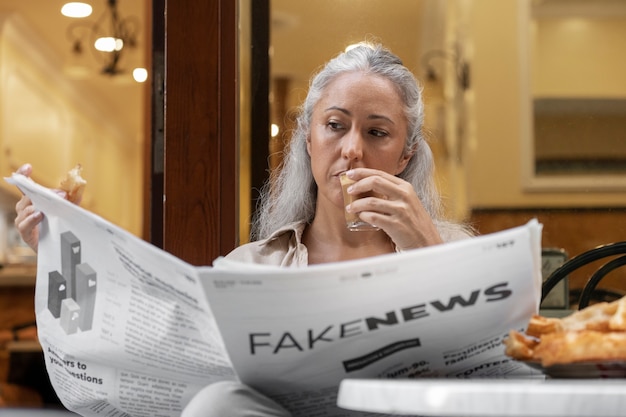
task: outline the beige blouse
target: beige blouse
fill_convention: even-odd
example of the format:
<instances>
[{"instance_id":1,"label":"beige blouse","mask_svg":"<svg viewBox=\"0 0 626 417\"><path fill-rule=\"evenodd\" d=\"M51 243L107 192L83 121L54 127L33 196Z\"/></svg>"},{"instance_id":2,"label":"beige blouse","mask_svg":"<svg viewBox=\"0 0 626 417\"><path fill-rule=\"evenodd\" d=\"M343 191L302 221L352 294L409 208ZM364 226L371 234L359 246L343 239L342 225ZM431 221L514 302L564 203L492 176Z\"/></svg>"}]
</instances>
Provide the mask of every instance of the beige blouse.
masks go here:
<instances>
[{"instance_id":1,"label":"beige blouse","mask_svg":"<svg viewBox=\"0 0 626 417\"><path fill-rule=\"evenodd\" d=\"M285 226L272 233L269 238L263 240L252 242L239 246L228 254L226 258L233 260L242 262L280 266L292 266L299 267L308 265L308 251L306 247L302 242L302 236L307 222L297 222Z\"/></svg>"},{"instance_id":2,"label":"beige blouse","mask_svg":"<svg viewBox=\"0 0 626 417\"><path fill-rule=\"evenodd\" d=\"M231 260L250 263L290 267L301 267L308 266L308 251L306 246L302 242L302 236L307 222L295 222L279 229L273 233L269 238L262 240L248 243L240 246L229 253L226 258ZM447 242L471 237L471 234L462 230L440 227L439 229L443 240Z\"/></svg>"}]
</instances>

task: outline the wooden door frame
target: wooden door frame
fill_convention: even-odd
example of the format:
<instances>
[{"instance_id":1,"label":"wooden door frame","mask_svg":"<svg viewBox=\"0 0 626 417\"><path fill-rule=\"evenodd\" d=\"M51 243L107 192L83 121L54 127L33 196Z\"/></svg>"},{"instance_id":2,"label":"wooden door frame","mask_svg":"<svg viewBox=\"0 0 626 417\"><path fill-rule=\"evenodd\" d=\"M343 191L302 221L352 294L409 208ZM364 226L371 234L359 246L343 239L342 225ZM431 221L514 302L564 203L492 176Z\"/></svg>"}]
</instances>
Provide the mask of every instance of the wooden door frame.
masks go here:
<instances>
[{"instance_id":1,"label":"wooden door frame","mask_svg":"<svg viewBox=\"0 0 626 417\"><path fill-rule=\"evenodd\" d=\"M176 256L194 265L210 265L215 258L232 250L238 244L238 99L239 93L237 64L238 60L237 36L238 28L237 1L231 0L194 1L174 0L153 0L153 109L150 171L148 207L150 241Z\"/></svg>"}]
</instances>

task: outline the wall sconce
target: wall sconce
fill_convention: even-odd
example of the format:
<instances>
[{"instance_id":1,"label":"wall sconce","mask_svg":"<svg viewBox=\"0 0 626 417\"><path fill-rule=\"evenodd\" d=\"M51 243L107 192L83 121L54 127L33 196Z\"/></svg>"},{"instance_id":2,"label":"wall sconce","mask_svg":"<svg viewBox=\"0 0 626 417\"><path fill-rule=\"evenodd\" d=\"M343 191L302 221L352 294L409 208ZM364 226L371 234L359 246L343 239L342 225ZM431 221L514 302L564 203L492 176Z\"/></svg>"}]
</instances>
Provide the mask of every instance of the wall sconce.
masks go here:
<instances>
[{"instance_id":1,"label":"wall sconce","mask_svg":"<svg viewBox=\"0 0 626 417\"><path fill-rule=\"evenodd\" d=\"M440 76L431 61L435 58L449 59L453 61L456 73L458 86L464 91L470 88L470 68L468 63L459 54L450 52L443 50L436 49L428 51L422 55L421 59L422 65L425 69L426 73L426 79L429 81L438 81Z\"/></svg>"},{"instance_id":2,"label":"wall sconce","mask_svg":"<svg viewBox=\"0 0 626 417\"><path fill-rule=\"evenodd\" d=\"M82 55L85 51L86 45L91 45L90 49L98 59L102 62L101 73L106 75L113 76L124 73L120 61L129 49L134 49L137 45L137 36L139 28L139 19L133 16L122 18L117 8L117 0L106 0L107 8L95 22L81 20L68 26L67 33L72 45L72 52L76 55Z\"/></svg>"}]
</instances>

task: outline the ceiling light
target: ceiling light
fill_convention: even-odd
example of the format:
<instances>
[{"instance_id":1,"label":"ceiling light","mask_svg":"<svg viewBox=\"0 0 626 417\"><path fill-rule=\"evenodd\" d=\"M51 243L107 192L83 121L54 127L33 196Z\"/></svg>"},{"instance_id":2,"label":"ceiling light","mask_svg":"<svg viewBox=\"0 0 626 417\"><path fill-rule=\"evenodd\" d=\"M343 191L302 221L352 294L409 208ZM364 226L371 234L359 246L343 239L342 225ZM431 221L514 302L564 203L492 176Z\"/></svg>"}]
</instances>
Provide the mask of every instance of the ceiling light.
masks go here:
<instances>
[{"instance_id":1,"label":"ceiling light","mask_svg":"<svg viewBox=\"0 0 626 417\"><path fill-rule=\"evenodd\" d=\"M271 137L276 137L278 134L280 129L278 125L274 124L271 124Z\"/></svg>"},{"instance_id":2,"label":"ceiling light","mask_svg":"<svg viewBox=\"0 0 626 417\"><path fill-rule=\"evenodd\" d=\"M92 12L92 6L86 3L78 2L69 2L62 6L61 12L64 16L74 18L82 18L90 16Z\"/></svg>"},{"instance_id":3,"label":"ceiling light","mask_svg":"<svg viewBox=\"0 0 626 417\"><path fill-rule=\"evenodd\" d=\"M139 24L139 18L132 16L123 18L119 12L117 0L105 0L107 8L94 22L83 20L75 22L68 27L68 36L72 43L73 54L80 55L90 49L96 58L102 62L101 73L112 76L125 72L122 67L122 57L127 54L128 50L136 47ZM86 45L93 45L93 49L84 47Z\"/></svg>"},{"instance_id":4,"label":"ceiling light","mask_svg":"<svg viewBox=\"0 0 626 417\"><path fill-rule=\"evenodd\" d=\"M133 77L136 82L141 83L145 82L147 80L148 74L147 70L144 68L135 68L133 71Z\"/></svg>"},{"instance_id":5,"label":"ceiling light","mask_svg":"<svg viewBox=\"0 0 626 417\"><path fill-rule=\"evenodd\" d=\"M124 45L123 40L118 38L110 37L102 37L97 39L94 43L94 47L99 51L104 52L108 52L121 51Z\"/></svg>"}]
</instances>

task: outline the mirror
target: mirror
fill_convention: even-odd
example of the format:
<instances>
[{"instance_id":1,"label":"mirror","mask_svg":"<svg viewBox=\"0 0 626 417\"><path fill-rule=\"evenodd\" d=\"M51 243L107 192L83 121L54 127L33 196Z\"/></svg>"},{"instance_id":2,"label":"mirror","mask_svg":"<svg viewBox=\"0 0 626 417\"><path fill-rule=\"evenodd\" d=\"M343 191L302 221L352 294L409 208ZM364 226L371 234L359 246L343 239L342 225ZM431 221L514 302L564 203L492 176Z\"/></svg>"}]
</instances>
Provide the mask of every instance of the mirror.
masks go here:
<instances>
[{"instance_id":1,"label":"mirror","mask_svg":"<svg viewBox=\"0 0 626 417\"><path fill-rule=\"evenodd\" d=\"M529 132L533 149L527 184L531 188L546 188L554 190L609 190L626 188L626 84L623 79L626 68L623 52L626 48L626 2L607 0L581 0L575 1L541 0L532 2L529 29L529 48L531 124Z\"/></svg>"}]
</instances>

